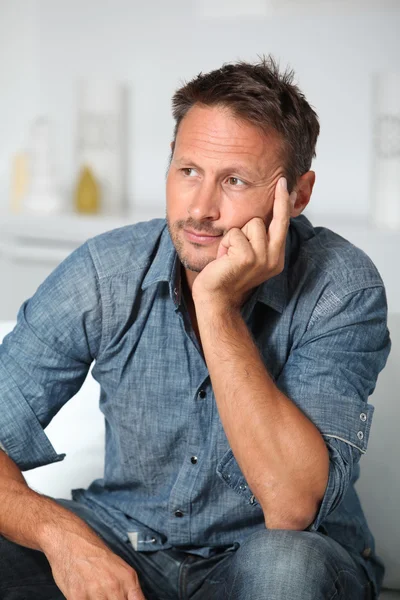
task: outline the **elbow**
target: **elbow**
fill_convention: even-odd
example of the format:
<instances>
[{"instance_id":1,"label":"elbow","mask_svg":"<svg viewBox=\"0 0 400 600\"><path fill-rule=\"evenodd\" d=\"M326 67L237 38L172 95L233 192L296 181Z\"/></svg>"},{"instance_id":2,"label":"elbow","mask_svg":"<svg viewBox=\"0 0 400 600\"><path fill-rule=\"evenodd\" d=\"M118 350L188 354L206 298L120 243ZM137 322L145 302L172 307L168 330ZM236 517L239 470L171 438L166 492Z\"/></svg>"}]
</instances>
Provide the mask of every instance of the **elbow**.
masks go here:
<instances>
[{"instance_id":1,"label":"elbow","mask_svg":"<svg viewBox=\"0 0 400 600\"><path fill-rule=\"evenodd\" d=\"M281 510L278 514L264 509L264 521L267 529L276 529L295 530L302 531L308 528L314 521L318 513L318 506L314 505L312 509L304 510L304 509L296 513L292 511L288 511L284 513Z\"/></svg>"},{"instance_id":2,"label":"elbow","mask_svg":"<svg viewBox=\"0 0 400 600\"><path fill-rule=\"evenodd\" d=\"M301 519L287 518L278 518L276 519L265 519L265 525L267 529L274 529L293 530L302 531L306 529L312 523L314 519L306 518Z\"/></svg>"}]
</instances>

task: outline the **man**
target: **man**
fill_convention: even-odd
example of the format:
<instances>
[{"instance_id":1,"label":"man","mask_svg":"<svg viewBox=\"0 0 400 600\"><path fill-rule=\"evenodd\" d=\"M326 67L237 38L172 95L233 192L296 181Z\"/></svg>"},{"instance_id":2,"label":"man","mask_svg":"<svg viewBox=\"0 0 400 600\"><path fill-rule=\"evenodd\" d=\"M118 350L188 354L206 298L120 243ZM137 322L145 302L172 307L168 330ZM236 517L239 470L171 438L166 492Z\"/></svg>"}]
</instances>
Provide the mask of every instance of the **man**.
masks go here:
<instances>
[{"instance_id":1,"label":"man","mask_svg":"<svg viewBox=\"0 0 400 600\"><path fill-rule=\"evenodd\" d=\"M62 263L19 310L17 326L0 347L0 468L0 598L36 598L159 600L171 599L300 600L377 598L384 572L354 488L361 455L366 451L374 407L366 403L389 353L386 298L381 278L365 254L325 228L314 228L302 214L310 199L316 175L310 169L319 130L318 118L294 83L292 72L281 73L271 57L256 64L236 63L199 76L176 92L172 101L176 125L167 180L167 217L118 229L89 240ZM60 460L42 429L80 386L94 360L93 375L101 385L100 405L106 424L105 475L86 490L73 490L73 500L50 499L28 489L20 471Z\"/></svg>"}]
</instances>

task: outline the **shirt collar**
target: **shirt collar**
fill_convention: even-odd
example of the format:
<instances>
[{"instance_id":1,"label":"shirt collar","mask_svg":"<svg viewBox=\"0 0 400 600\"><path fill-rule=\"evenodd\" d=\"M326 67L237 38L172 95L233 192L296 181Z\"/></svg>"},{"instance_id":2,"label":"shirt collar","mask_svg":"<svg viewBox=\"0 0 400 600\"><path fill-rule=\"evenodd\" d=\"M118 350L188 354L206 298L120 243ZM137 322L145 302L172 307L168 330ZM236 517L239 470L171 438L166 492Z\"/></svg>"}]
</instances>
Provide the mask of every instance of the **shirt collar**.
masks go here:
<instances>
[{"instance_id":1,"label":"shirt collar","mask_svg":"<svg viewBox=\"0 0 400 600\"><path fill-rule=\"evenodd\" d=\"M176 306L179 306L181 299L180 268L180 262L171 238L166 224L161 234L156 254L146 275L141 286L142 290L156 283L164 281L168 282L170 295Z\"/></svg>"},{"instance_id":2,"label":"shirt collar","mask_svg":"<svg viewBox=\"0 0 400 600\"><path fill-rule=\"evenodd\" d=\"M174 246L171 239L167 226L165 226L162 232L156 254L152 263L141 286L143 290L155 283L163 281L168 282L170 295L177 308L181 301L181 291L180 262ZM290 227L286 242L284 270L279 274L263 283L256 289L244 305L245 313L250 314L252 311L256 302L261 302L282 313L288 301L288 268L293 248L293 228Z\"/></svg>"}]
</instances>

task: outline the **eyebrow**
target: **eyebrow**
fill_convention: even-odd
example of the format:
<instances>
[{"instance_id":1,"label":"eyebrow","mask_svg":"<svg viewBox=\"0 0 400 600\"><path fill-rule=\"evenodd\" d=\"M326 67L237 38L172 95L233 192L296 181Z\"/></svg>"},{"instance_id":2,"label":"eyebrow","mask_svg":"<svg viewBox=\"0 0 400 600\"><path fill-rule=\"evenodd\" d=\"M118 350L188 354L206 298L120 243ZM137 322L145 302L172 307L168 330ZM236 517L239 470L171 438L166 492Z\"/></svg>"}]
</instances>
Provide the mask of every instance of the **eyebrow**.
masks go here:
<instances>
[{"instance_id":1,"label":"eyebrow","mask_svg":"<svg viewBox=\"0 0 400 600\"><path fill-rule=\"evenodd\" d=\"M225 175L233 172L242 173L246 177L252 180L262 179L257 173L250 171L240 164L233 163L228 167L223 168L219 173L221 175ZM201 172L205 171L191 159L186 157L182 157L178 159L173 159L173 163L174 162L179 165L188 165L192 166Z\"/></svg>"}]
</instances>

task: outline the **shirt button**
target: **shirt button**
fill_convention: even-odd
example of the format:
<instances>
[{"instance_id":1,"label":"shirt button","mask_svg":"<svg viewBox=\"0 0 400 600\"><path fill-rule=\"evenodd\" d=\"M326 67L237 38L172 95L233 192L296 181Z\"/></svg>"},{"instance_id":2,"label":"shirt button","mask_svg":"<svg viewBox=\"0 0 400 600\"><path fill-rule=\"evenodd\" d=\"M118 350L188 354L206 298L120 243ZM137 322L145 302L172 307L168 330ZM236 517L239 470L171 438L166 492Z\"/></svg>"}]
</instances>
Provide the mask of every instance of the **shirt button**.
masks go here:
<instances>
[{"instance_id":1,"label":"shirt button","mask_svg":"<svg viewBox=\"0 0 400 600\"><path fill-rule=\"evenodd\" d=\"M367 418L366 414L365 413L361 413L360 416L361 421L365 422Z\"/></svg>"},{"instance_id":2,"label":"shirt button","mask_svg":"<svg viewBox=\"0 0 400 600\"><path fill-rule=\"evenodd\" d=\"M361 440L363 439L364 435L362 431L360 431L357 433L357 437Z\"/></svg>"},{"instance_id":3,"label":"shirt button","mask_svg":"<svg viewBox=\"0 0 400 600\"><path fill-rule=\"evenodd\" d=\"M199 392L199 394L198 394L201 399L204 399L206 396L206 391L203 389L202 388Z\"/></svg>"},{"instance_id":4,"label":"shirt button","mask_svg":"<svg viewBox=\"0 0 400 600\"><path fill-rule=\"evenodd\" d=\"M176 510L175 513L174 513L176 517L182 517L184 516L182 511L180 510Z\"/></svg>"},{"instance_id":5,"label":"shirt button","mask_svg":"<svg viewBox=\"0 0 400 600\"><path fill-rule=\"evenodd\" d=\"M362 555L365 558L369 558L372 552L371 548L367 548L363 550Z\"/></svg>"},{"instance_id":6,"label":"shirt button","mask_svg":"<svg viewBox=\"0 0 400 600\"><path fill-rule=\"evenodd\" d=\"M198 460L196 456L192 456L191 459L192 464L196 464Z\"/></svg>"}]
</instances>

